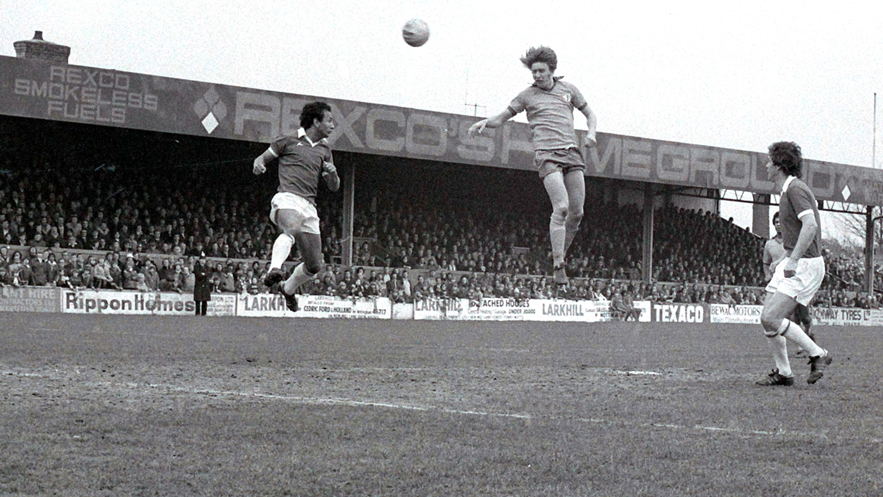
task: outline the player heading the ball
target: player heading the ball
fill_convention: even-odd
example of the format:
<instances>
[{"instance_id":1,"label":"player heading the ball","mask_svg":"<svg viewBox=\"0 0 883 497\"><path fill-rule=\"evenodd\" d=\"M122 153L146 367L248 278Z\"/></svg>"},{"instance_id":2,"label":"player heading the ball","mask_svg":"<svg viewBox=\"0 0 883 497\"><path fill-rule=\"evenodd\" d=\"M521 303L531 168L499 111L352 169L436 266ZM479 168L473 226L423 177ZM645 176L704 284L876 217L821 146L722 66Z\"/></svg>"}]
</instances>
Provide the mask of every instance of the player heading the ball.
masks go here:
<instances>
[{"instance_id":1,"label":"player heading the ball","mask_svg":"<svg viewBox=\"0 0 883 497\"><path fill-rule=\"evenodd\" d=\"M496 115L473 124L468 131L469 136L482 133L487 128L497 128L522 111L526 111L535 155L535 164L552 204L552 212L549 227L555 282L561 286L568 283L565 267L565 258L581 223L584 213L585 191L585 162L574 127L574 109L579 110L587 119L587 130L586 147L596 146L597 118L576 86L555 75L557 67L557 55L550 47L530 47L520 60L531 71L534 83L516 96L505 110Z\"/></svg>"}]
</instances>

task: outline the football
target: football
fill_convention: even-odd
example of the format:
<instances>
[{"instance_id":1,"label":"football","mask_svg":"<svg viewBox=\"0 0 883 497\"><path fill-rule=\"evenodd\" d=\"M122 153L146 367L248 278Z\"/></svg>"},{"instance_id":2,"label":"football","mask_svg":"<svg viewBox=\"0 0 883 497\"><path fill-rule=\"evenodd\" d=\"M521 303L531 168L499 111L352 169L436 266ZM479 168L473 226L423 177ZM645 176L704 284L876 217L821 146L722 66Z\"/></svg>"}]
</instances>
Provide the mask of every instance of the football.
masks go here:
<instances>
[{"instance_id":1,"label":"football","mask_svg":"<svg viewBox=\"0 0 883 497\"><path fill-rule=\"evenodd\" d=\"M402 30L402 35L405 42L412 47L419 47L425 44L428 40L430 33L427 23L419 19L410 19L404 26Z\"/></svg>"}]
</instances>

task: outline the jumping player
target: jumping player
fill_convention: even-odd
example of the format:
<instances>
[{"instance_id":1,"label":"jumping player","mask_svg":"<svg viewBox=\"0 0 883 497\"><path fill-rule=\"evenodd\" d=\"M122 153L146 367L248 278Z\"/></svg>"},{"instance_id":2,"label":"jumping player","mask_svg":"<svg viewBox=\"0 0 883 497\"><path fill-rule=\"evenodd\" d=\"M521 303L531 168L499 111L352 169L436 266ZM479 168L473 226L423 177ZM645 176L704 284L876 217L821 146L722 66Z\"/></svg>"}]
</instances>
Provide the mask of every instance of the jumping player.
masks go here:
<instances>
[{"instance_id":1,"label":"jumping player","mask_svg":"<svg viewBox=\"0 0 883 497\"><path fill-rule=\"evenodd\" d=\"M292 312L297 310L296 291L300 286L316 277L320 270L323 260L319 222L315 201L320 177L324 179L330 190L337 191L341 185L327 139L335 127L330 106L324 102L313 102L304 106L300 116L300 128L295 136L282 135L276 138L265 152L254 160L253 171L256 175L266 172L266 165L274 159L279 159L279 188L271 202L270 220L280 229L280 233L273 245L270 268L263 283L270 288L285 279L281 267L290 254L292 246L296 242L304 261L296 267L292 274L281 286L280 290L286 301L287 306Z\"/></svg>"},{"instance_id":2,"label":"jumping player","mask_svg":"<svg viewBox=\"0 0 883 497\"><path fill-rule=\"evenodd\" d=\"M832 354L820 347L795 323L788 319L798 304L808 305L820 286L825 274L825 264L821 254L821 228L816 199L807 185L800 180L803 161L800 147L792 142L776 142L769 147L769 161L766 166L769 177L781 190L780 208L779 213L786 258L777 265L771 280L766 288L767 294L761 316L761 323L772 348L776 367L770 374L756 383L766 386L791 386L794 381L787 353L787 339L793 342L808 352L811 367L807 382L813 384L822 378L826 367L832 363Z\"/></svg>"},{"instance_id":3,"label":"jumping player","mask_svg":"<svg viewBox=\"0 0 883 497\"><path fill-rule=\"evenodd\" d=\"M554 75L557 65L557 56L553 50L544 46L530 48L520 60L532 73L534 83L515 97L504 111L492 117L473 124L468 131L469 136L482 133L485 128L497 128L522 111L526 111L535 155L535 164L549 196L553 210L550 222L550 233L554 270L554 279L557 284L566 284L568 280L565 269L565 256L579 228L584 212L585 190L585 162L574 127L573 109L579 110L587 119L587 147L596 146L597 119L577 87Z\"/></svg>"},{"instance_id":4,"label":"jumping player","mask_svg":"<svg viewBox=\"0 0 883 497\"><path fill-rule=\"evenodd\" d=\"M779 219L779 212L773 214L773 225L776 232L776 236L767 241L764 247L763 256L763 266L765 281L769 282L772 278L776 266L787 256L783 244L781 226ZM798 303L790 319L801 326L806 334L815 342L815 337L810 331L812 323L812 316L809 307ZM804 351L800 349L797 355L801 355Z\"/></svg>"}]
</instances>

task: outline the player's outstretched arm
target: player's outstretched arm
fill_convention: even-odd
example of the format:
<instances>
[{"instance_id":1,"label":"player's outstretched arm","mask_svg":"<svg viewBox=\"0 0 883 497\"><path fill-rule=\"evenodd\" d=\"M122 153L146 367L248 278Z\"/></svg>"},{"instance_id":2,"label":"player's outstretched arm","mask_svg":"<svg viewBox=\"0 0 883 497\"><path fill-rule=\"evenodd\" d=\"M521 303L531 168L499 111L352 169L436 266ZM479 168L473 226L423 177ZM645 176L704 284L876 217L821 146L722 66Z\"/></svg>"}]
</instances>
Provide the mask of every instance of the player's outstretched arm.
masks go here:
<instances>
[{"instance_id":1,"label":"player's outstretched arm","mask_svg":"<svg viewBox=\"0 0 883 497\"><path fill-rule=\"evenodd\" d=\"M763 259L762 257L764 276L764 281L770 281L772 278L774 269L771 251L770 250L770 241L768 240L765 244L763 252Z\"/></svg>"},{"instance_id":2,"label":"player's outstretched arm","mask_svg":"<svg viewBox=\"0 0 883 497\"><path fill-rule=\"evenodd\" d=\"M597 118L595 114L588 105L587 105L580 110L587 119L587 140L586 145L590 148L596 146L597 142L596 138Z\"/></svg>"},{"instance_id":3,"label":"player's outstretched arm","mask_svg":"<svg viewBox=\"0 0 883 497\"><path fill-rule=\"evenodd\" d=\"M468 136L472 137L476 134L481 134L485 128L496 128L501 126L515 115L508 107L506 110L490 118L484 119L473 124L467 132Z\"/></svg>"},{"instance_id":4,"label":"player's outstretched arm","mask_svg":"<svg viewBox=\"0 0 883 497\"><path fill-rule=\"evenodd\" d=\"M253 172L256 176L265 172L266 172L266 165L271 161L276 158L276 156L269 147L268 149L254 160L253 165Z\"/></svg>"}]
</instances>

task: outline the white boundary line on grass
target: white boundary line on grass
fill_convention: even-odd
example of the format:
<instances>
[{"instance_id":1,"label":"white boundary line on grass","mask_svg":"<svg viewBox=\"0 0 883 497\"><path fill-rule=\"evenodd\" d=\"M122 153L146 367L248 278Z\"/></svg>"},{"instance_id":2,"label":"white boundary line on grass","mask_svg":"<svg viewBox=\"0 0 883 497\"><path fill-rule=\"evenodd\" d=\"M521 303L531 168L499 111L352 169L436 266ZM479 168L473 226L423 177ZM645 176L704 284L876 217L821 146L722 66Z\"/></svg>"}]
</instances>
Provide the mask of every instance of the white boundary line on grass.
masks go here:
<instances>
[{"instance_id":1,"label":"white boundary line on grass","mask_svg":"<svg viewBox=\"0 0 883 497\"><path fill-rule=\"evenodd\" d=\"M557 420L596 424L625 425L648 428L659 428L680 431L697 431L709 433L721 433L742 436L763 436L830 440L824 433L817 433L779 430L775 431L733 428L699 425L692 426L666 423L640 423L609 419L535 415L523 413L498 413L485 411L456 409L436 406L423 406L374 401L364 401L330 397L324 398L293 396L256 392L183 387L170 384L137 383L129 382L87 382L91 386L116 387L160 389L192 395L209 395L221 397L237 397L276 400L305 405L315 405L319 406L336 405L351 407L369 407L424 412L438 412L450 414L531 421L536 420ZM0 370L0 376L10 376L26 378L44 378L54 380L64 379L45 374ZM869 443L883 443L882 439L868 438ZM635 374L640 372L631 371L623 373Z\"/></svg>"},{"instance_id":2,"label":"white boundary line on grass","mask_svg":"<svg viewBox=\"0 0 883 497\"><path fill-rule=\"evenodd\" d=\"M212 395L230 397L248 397L283 401L306 405L341 405L349 407L373 407L425 412L440 412L449 414L524 420L528 421L545 419L571 421L595 424L618 424L652 428L665 428L679 431L690 430L723 433L745 436L779 436L797 438L828 439L827 435L815 433L779 430L775 431L742 429L697 425L692 426L661 423L629 423L621 420L613 421L597 418L570 418L559 416L537 416L529 414L507 413L499 413L471 410L464 410L433 406L422 406L399 404L375 401L365 401L337 398L317 398L281 395L253 392L205 389L194 389L164 384L145 384L151 388L161 388L194 395ZM125 385L137 388L142 385L135 383L129 383ZM874 443L879 443L883 440L869 439Z\"/></svg>"}]
</instances>

